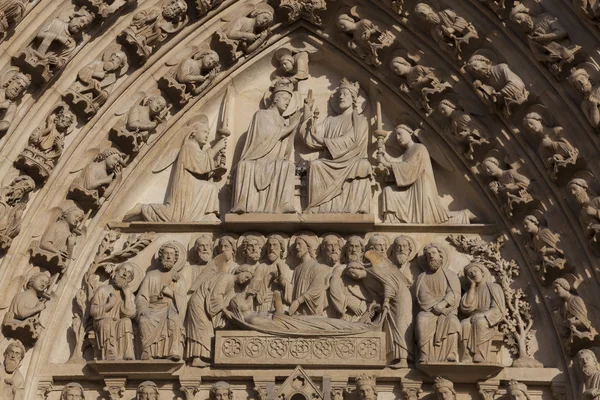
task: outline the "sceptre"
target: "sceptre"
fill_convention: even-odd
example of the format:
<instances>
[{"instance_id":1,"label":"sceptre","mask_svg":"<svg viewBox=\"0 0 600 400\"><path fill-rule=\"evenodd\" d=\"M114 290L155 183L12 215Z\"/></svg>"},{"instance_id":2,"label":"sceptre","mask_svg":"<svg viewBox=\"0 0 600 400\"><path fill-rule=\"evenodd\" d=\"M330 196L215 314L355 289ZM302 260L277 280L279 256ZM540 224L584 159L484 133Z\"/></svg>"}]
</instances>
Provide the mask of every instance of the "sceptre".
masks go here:
<instances>
[{"instance_id":1,"label":"sceptre","mask_svg":"<svg viewBox=\"0 0 600 400\"><path fill-rule=\"evenodd\" d=\"M373 134L377 140L377 150L379 154L383 154L385 150L385 140L388 134L388 132L383 129L383 125L382 116L380 95L379 91L376 91L376 117L377 127ZM380 161L374 170L379 176L385 177L389 175L389 171Z\"/></svg>"},{"instance_id":2,"label":"sceptre","mask_svg":"<svg viewBox=\"0 0 600 400\"><path fill-rule=\"evenodd\" d=\"M228 127L229 125L230 97L231 85L227 87L226 92L224 98L223 105L218 123L217 134L219 139L226 138L230 136L231 132ZM216 160L217 162L217 166L213 174L215 180L219 181L224 174L227 170L226 165L226 145L219 153Z\"/></svg>"}]
</instances>

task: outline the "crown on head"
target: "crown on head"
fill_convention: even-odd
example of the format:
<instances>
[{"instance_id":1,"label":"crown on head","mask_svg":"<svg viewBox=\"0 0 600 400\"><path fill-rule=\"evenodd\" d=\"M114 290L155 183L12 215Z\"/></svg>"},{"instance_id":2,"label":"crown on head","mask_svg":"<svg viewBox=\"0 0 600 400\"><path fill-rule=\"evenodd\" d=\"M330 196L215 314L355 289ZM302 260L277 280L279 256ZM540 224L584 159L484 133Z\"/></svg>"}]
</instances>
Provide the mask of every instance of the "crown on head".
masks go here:
<instances>
[{"instance_id":1,"label":"crown on head","mask_svg":"<svg viewBox=\"0 0 600 400\"><path fill-rule=\"evenodd\" d=\"M357 82L352 82L345 78L343 78L340 82L339 89L346 89L350 91L354 97L357 96L360 88L360 84Z\"/></svg>"},{"instance_id":2,"label":"crown on head","mask_svg":"<svg viewBox=\"0 0 600 400\"><path fill-rule=\"evenodd\" d=\"M292 94L293 94L293 92L294 86L292 81L286 78L278 78L274 83L272 87L273 87L273 94L277 93L278 92L286 92Z\"/></svg>"},{"instance_id":3,"label":"crown on head","mask_svg":"<svg viewBox=\"0 0 600 400\"><path fill-rule=\"evenodd\" d=\"M515 380L510 380L507 386L508 388L509 393L511 393L516 390L520 391L524 393L527 393L527 387L526 385Z\"/></svg>"},{"instance_id":4,"label":"crown on head","mask_svg":"<svg viewBox=\"0 0 600 400\"><path fill-rule=\"evenodd\" d=\"M437 389L445 388L454 389L454 386L452 382L442 377L437 377L435 378L434 387Z\"/></svg>"},{"instance_id":5,"label":"crown on head","mask_svg":"<svg viewBox=\"0 0 600 400\"><path fill-rule=\"evenodd\" d=\"M373 376L365 375L361 375L356 378L357 387L358 386L370 386L374 388L376 387L376 378Z\"/></svg>"}]
</instances>

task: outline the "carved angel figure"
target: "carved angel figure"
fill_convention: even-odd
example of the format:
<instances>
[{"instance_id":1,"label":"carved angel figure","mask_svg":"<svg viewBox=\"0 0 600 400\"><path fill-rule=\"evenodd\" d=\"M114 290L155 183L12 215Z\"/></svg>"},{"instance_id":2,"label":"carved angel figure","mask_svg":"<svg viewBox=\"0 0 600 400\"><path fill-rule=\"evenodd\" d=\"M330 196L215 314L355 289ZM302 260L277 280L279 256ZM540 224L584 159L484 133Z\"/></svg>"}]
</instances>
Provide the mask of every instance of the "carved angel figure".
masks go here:
<instances>
[{"instance_id":1,"label":"carved angel figure","mask_svg":"<svg viewBox=\"0 0 600 400\"><path fill-rule=\"evenodd\" d=\"M565 176L569 178L578 170L583 168L584 161L579 158L579 150L570 143L567 139L563 137L563 128L560 126L550 126L551 123L549 114L536 111L532 111L525 115L523 121L523 125L528 132L539 137L541 141L538 149L538 153L542 161L550 173L551 178L556 181L563 181Z\"/></svg>"},{"instance_id":2,"label":"carved angel figure","mask_svg":"<svg viewBox=\"0 0 600 400\"><path fill-rule=\"evenodd\" d=\"M15 341L10 341L3 354L4 358L3 364L3 368L0 372L0 391L3 395L3 400L23 400L25 393L25 380L20 370L24 358L26 353L25 348L19 340L13 340Z\"/></svg>"},{"instance_id":3,"label":"carved angel figure","mask_svg":"<svg viewBox=\"0 0 600 400\"><path fill-rule=\"evenodd\" d=\"M592 346L597 338L598 334L588 316L587 306L582 298L576 295L571 293L571 286L567 280L563 278L558 278L553 283L553 287L554 291L563 302L561 315L563 319L563 326L565 329L565 336L569 338L567 346L572 355L582 348Z\"/></svg>"},{"instance_id":4,"label":"carved angel figure","mask_svg":"<svg viewBox=\"0 0 600 400\"><path fill-rule=\"evenodd\" d=\"M248 55L254 52L265 44L270 34L270 28L273 23L274 17L274 9L269 5L265 3L259 3L247 16L243 16L235 19L223 28L217 31L214 36L215 45L223 47L228 56L227 62L231 63L235 62L244 55Z\"/></svg>"},{"instance_id":5,"label":"carved angel figure","mask_svg":"<svg viewBox=\"0 0 600 400\"><path fill-rule=\"evenodd\" d=\"M81 234L81 225L85 216L82 210L76 206L72 206L63 211L55 222L47 228L40 240L39 245L32 248L31 263L45 268L53 272L63 272L68 266L73 258L73 251L78 238Z\"/></svg>"},{"instance_id":6,"label":"carved angel figure","mask_svg":"<svg viewBox=\"0 0 600 400\"><path fill-rule=\"evenodd\" d=\"M277 50L274 56L277 61L280 69L286 77L295 82L308 79L309 75L309 52L305 50L298 50L285 47Z\"/></svg>"},{"instance_id":7,"label":"carved angel figure","mask_svg":"<svg viewBox=\"0 0 600 400\"><path fill-rule=\"evenodd\" d=\"M51 173L62 154L64 149L64 143L65 137L71 133L75 126L76 118L69 108L66 104L59 104L46 118L45 126L36 129L31 135L29 139L28 144L18 157L15 163L16 167L22 170L34 178L37 182L44 182Z\"/></svg>"},{"instance_id":8,"label":"carved angel figure","mask_svg":"<svg viewBox=\"0 0 600 400\"><path fill-rule=\"evenodd\" d=\"M339 15L337 19L337 26L339 30L350 36L347 45L354 55L362 59L368 64L377 67L382 64L379 58L379 53L384 49L391 46L395 40L395 36L388 30L383 30L371 20L359 17L356 6L351 10L350 15L346 14Z\"/></svg>"},{"instance_id":9,"label":"carved angel figure","mask_svg":"<svg viewBox=\"0 0 600 400\"><path fill-rule=\"evenodd\" d=\"M110 131L110 139L114 142L128 155L134 155L138 153L142 145L146 143L149 137L163 120L167 112L167 104L165 99L159 95L149 95L144 97L140 103L130 108L125 119L118 122Z\"/></svg>"},{"instance_id":10,"label":"carved angel figure","mask_svg":"<svg viewBox=\"0 0 600 400\"><path fill-rule=\"evenodd\" d=\"M465 69L476 79L473 83L473 87L476 91L478 95L490 108L490 112L502 112L505 117L509 117L513 114L514 108L526 102L530 94L521 78L514 73L507 64L503 63L494 64L492 60L494 56L489 52L481 50L470 58L467 63Z\"/></svg>"},{"instance_id":11,"label":"carved angel figure","mask_svg":"<svg viewBox=\"0 0 600 400\"><path fill-rule=\"evenodd\" d=\"M124 221L129 221L137 219L154 222L196 222L208 219L216 219L219 214L218 186L209 179L217 167L215 159L226 144L226 138L222 138L213 146L207 146L210 129L208 118L203 114L192 119L188 125L191 132L183 141L173 164L170 182L165 199L165 204L138 204L124 216ZM170 162L174 158L168 157Z\"/></svg>"},{"instance_id":12,"label":"carved angel figure","mask_svg":"<svg viewBox=\"0 0 600 400\"><path fill-rule=\"evenodd\" d=\"M497 198L503 211L505 212L507 216L512 217L515 212L524 208L534 202L534 198L530 192L530 180L525 176L517 172L516 168L502 169L500 166L500 161L495 156L489 156L482 163L483 170L494 180L489 185L490 189Z\"/></svg>"},{"instance_id":13,"label":"carved angel figure","mask_svg":"<svg viewBox=\"0 0 600 400\"><path fill-rule=\"evenodd\" d=\"M19 0L0 0L0 41L4 40L8 33L8 31L13 29L22 19L26 10L27 5L29 1Z\"/></svg>"},{"instance_id":14,"label":"carved angel figure","mask_svg":"<svg viewBox=\"0 0 600 400\"><path fill-rule=\"evenodd\" d=\"M143 64L160 44L166 40L168 36L181 30L187 23L189 19L187 15L187 3L183 0L170 0L159 6L155 6L135 13L131 25L122 32L119 36L127 46L132 47L136 59L139 64Z\"/></svg>"},{"instance_id":15,"label":"carved angel figure","mask_svg":"<svg viewBox=\"0 0 600 400\"><path fill-rule=\"evenodd\" d=\"M511 11L510 16L511 21L515 22L527 36L529 46L535 59L547 65L552 73L557 74L561 72L564 66L573 62L575 58L575 54L581 50L581 46L575 44L571 41L568 33L557 17L550 13L545 12L537 15L528 7L522 3L518 3Z\"/></svg>"},{"instance_id":16,"label":"carved angel figure","mask_svg":"<svg viewBox=\"0 0 600 400\"><path fill-rule=\"evenodd\" d=\"M524 218L523 223L525 231L530 235L525 245L530 259L537 264L536 269L540 275L542 282L546 283L559 276L565 272L565 266L566 262L558 235L553 232L545 226L546 222L542 212L536 210Z\"/></svg>"},{"instance_id":17,"label":"carved angel figure","mask_svg":"<svg viewBox=\"0 0 600 400\"><path fill-rule=\"evenodd\" d=\"M77 75L77 79L65 92L63 96L64 100L84 119L90 119L107 100L110 93L117 79L125 73L128 67L126 54L122 51L113 50L105 52L101 60L95 60L80 70Z\"/></svg>"},{"instance_id":18,"label":"carved angel figure","mask_svg":"<svg viewBox=\"0 0 600 400\"><path fill-rule=\"evenodd\" d=\"M405 58L401 56L396 56L391 61L390 66L395 74L404 78L404 82L400 86L400 90L418 102L421 108L429 115L433 110L430 104L431 97L442 93L448 90L452 86L447 82L443 81L438 75L436 69L419 64L416 60L408 56L409 61Z\"/></svg>"},{"instance_id":19,"label":"carved angel figure","mask_svg":"<svg viewBox=\"0 0 600 400\"><path fill-rule=\"evenodd\" d=\"M414 11L417 18L429 25L431 36L442 49L456 58L461 60L462 45L468 45L471 40L480 38L476 29L468 20L457 15L455 11L449 8L439 11L434 10L428 3L418 3L415 7Z\"/></svg>"},{"instance_id":20,"label":"carved angel figure","mask_svg":"<svg viewBox=\"0 0 600 400\"><path fill-rule=\"evenodd\" d=\"M378 153L378 161L391 171L391 176L395 185L386 186L383 191L383 222L392 223L440 224L448 223L455 224L467 224L476 217L467 209L454 212L450 211L441 204L436 185L429 153L424 144L414 142L415 130L405 124L400 124L395 129L396 139L403 151L402 155L397 158L390 156L384 149Z\"/></svg>"},{"instance_id":21,"label":"carved angel figure","mask_svg":"<svg viewBox=\"0 0 600 400\"><path fill-rule=\"evenodd\" d=\"M568 183L569 190L572 196L580 206L579 221L583 229L585 234L595 251L600 252L600 197L591 198L592 195L586 180L581 178L574 178Z\"/></svg>"},{"instance_id":22,"label":"carved angel figure","mask_svg":"<svg viewBox=\"0 0 600 400\"><path fill-rule=\"evenodd\" d=\"M450 124L444 126L444 130L451 139L465 148L464 155L469 160L475 160L481 155L485 154L491 150L492 146L488 139L490 135L487 127L474 116L462 110L458 104L457 99L449 97L440 102L438 106L438 110L443 117L450 119Z\"/></svg>"},{"instance_id":23,"label":"carved angel figure","mask_svg":"<svg viewBox=\"0 0 600 400\"><path fill-rule=\"evenodd\" d=\"M75 200L84 210L97 210L110 196L121 180L122 168L124 164L124 155L118 150L114 148L110 148L101 152L95 156L91 164L87 165L69 187L68 198Z\"/></svg>"},{"instance_id":24,"label":"carved angel figure","mask_svg":"<svg viewBox=\"0 0 600 400\"><path fill-rule=\"evenodd\" d=\"M185 105L193 96L199 96L205 91L221 70L219 55L215 51L208 49L201 49L194 52L191 56L186 58L182 61L171 71L167 75L160 78L158 82L160 88L164 90L172 100L176 102L181 106Z\"/></svg>"},{"instance_id":25,"label":"carved angel figure","mask_svg":"<svg viewBox=\"0 0 600 400\"><path fill-rule=\"evenodd\" d=\"M45 83L49 81L52 76L66 64L75 50L77 45L77 40L86 29L93 23L94 15L88 11L84 6L70 16L67 23L59 17L52 19L40 28L31 44L18 53L13 58L14 63L24 71L30 74L37 83Z\"/></svg>"},{"instance_id":26,"label":"carved angel figure","mask_svg":"<svg viewBox=\"0 0 600 400\"><path fill-rule=\"evenodd\" d=\"M600 128L600 87L597 79L600 71L600 67L594 62L586 62L576 68L573 68L568 78L569 82L583 97L579 107L591 125L595 128Z\"/></svg>"},{"instance_id":27,"label":"carved angel figure","mask_svg":"<svg viewBox=\"0 0 600 400\"><path fill-rule=\"evenodd\" d=\"M29 345L33 344L37 340L42 327L39 321L40 314L46 307L46 303L50 298L46 291L50 283L50 275L46 272L38 272L31 276L27 282L25 290L14 297L7 312L4 317L2 327L3 334L7 337L18 339Z\"/></svg>"},{"instance_id":28,"label":"carved angel figure","mask_svg":"<svg viewBox=\"0 0 600 400\"><path fill-rule=\"evenodd\" d=\"M25 91L29 86L31 82L30 76L22 73L16 68L9 68L2 76L0 84L0 136L4 134L9 129L17 111L17 103Z\"/></svg>"},{"instance_id":29,"label":"carved angel figure","mask_svg":"<svg viewBox=\"0 0 600 400\"><path fill-rule=\"evenodd\" d=\"M0 189L0 254L6 252L10 247L13 239L20 233L21 223L21 219L26 207L29 197L28 195L35 189L35 182L28 175L22 175L17 177L9 184Z\"/></svg>"}]
</instances>

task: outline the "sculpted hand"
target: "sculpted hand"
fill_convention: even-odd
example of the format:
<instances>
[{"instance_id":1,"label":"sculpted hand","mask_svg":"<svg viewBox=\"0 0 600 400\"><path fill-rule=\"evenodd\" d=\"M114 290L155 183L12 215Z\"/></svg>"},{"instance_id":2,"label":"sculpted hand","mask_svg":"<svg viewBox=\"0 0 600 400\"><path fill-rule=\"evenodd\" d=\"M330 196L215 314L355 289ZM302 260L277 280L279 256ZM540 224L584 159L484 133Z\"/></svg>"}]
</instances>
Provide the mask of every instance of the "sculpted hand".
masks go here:
<instances>
[{"instance_id":1,"label":"sculpted hand","mask_svg":"<svg viewBox=\"0 0 600 400\"><path fill-rule=\"evenodd\" d=\"M300 305L301 304L297 301L299 300L294 300L291 304L289 310L289 314L290 316L294 315L297 311Z\"/></svg>"},{"instance_id":2,"label":"sculpted hand","mask_svg":"<svg viewBox=\"0 0 600 400\"><path fill-rule=\"evenodd\" d=\"M390 308L389 299L385 299L382 306L382 311L385 311L390 312Z\"/></svg>"},{"instance_id":3,"label":"sculpted hand","mask_svg":"<svg viewBox=\"0 0 600 400\"><path fill-rule=\"evenodd\" d=\"M596 216L597 214L597 210L594 208L590 206L587 206L586 211L587 214L591 216Z\"/></svg>"},{"instance_id":4,"label":"sculpted hand","mask_svg":"<svg viewBox=\"0 0 600 400\"><path fill-rule=\"evenodd\" d=\"M44 311L46 307L46 303L44 302L40 302L36 305L35 309L38 313Z\"/></svg>"},{"instance_id":5,"label":"sculpted hand","mask_svg":"<svg viewBox=\"0 0 600 400\"><path fill-rule=\"evenodd\" d=\"M213 149L218 152L219 151L223 150L226 147L227 143L227 138L225 137L223 137L216 143Z\"/></svg>"},{"instance_id":6,"label":"sculpted hand","mask_svg":"<svg viewBox=\"0 0 600 400\"><path fill-rule=\"evenodd\" d=\"M170 288L166 286L164 286L161 291L162 294L168 297L172 298L174 295L173 290Z\"/></svg>"},{"instance_id":7,"label":"sculpted hand","mask_svg":"<svg viewBox=\"0 0 600 400\"><path fill-rule=\"evenodd\" d=\"M440 315L444 312L444 308L446 307L442 307L439 303L432 308L432 312L436 315Z\"/></svg>"},{"instance_id":8,"label":"sculpted hand","mask_svg":"<svg viewBox=\"0 0 600 400\"><path fill-rule=\"evenodd\" d=\"M363 312L360 308L351 306L348 306L349 311L356 316L360 316L364 313Z\"/></svg>"},{"instance_id":9,"label":"sculpted hand","mask_svg":"<svg viewBox=\"0 0 600 400\"><path fill-rule=\"evenodd\" d=\"M223 309L222 312L224 316L228 319L232 319L233 318L233 314L227 309Z\"/></svg>"}]
</instances>

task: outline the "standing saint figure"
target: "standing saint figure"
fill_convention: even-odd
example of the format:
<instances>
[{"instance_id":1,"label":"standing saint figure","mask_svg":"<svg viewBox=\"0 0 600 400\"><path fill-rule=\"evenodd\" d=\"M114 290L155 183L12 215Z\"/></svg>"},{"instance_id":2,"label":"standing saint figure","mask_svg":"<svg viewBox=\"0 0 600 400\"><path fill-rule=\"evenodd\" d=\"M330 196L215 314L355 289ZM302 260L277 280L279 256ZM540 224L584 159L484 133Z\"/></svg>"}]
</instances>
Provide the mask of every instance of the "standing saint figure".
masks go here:
<instances>
[{"instance_id":1,"label":"standing saint figure","mask_svg":"<svg viewBox=\"0 0 600 400\"><path fill-rule=\"evenodd\" d=\"M286 78L280 78L274 83L272 103L267 110L258 110L254 115L249 127L243 151L234 173L233 202L231 213L293 213L297 212L293 205L294 199L295 165L294 160L293 133L300 122L301 114L297 112L288 120L282 116L289 106L293 93L293 82Z\"/></svg>"},{"instance_id":2,"label":"standing saint figure","mask_svg":"<svg viewBox=\"0 0 600 400\"><path fill-rule=\"evenodd\" d=\"M331 99L333 108L337 115L326 117L323 122L316 124L317 111L313 109L312 100L306 99L304 110L304 120L300 130L303 139L309 148L317 150L325 150L330 157L322 158L310 162L309 171L309 204L305 212L312 213L340 213L367 214L371 212L371 185L372 169L368 159L368 120L357 111L357 100L360 87L358 82L353 83L343 78L335 94L336 98Z\"/></svg>"},{"instance_id":3,"label":"standing saint figure","mask_svg":"<svg viewBox=\"0 0 600 400\"><path fill-rule=\"evenodd\" d=\"M165 199L165 204L138 204L124 216L124 221L139 219L151 222L197 222L211 218L216 220L219 213L218 186L209 180L213 171L217 168L216 157L226 147L226 138L222 137L214 146L205 148L208 141L209 129L208 117L202 114L192 120L191 127L192 133L184 139L172 169L170 182Z\"/></svg>"},{"instance_id":4,"label":"standing saint figure","mask_svg":"<svg viewBox=\"0 0 600 400\"><path fill-rule=\"evenodd\" d=\"M433 243L426 246L423 251L427 261L427 270L419 275L416 282L416 298L420 310L416 319L416 331L417 341L420 351L419 362L424 363L431 361L447 361L454 362L458 361L458 339L461 328L457 313L461 296L461 290L459 278L455 273L447 269L448 261L448 254L442 246Z\"/></svg>"},{"instance_id":5,"label":"standing saint figure","mask_svg":"<svg viewBox=\"0 0 600 400\"><path fill-rule=\"evenodd\" d=\"M184 332L183 323L187 305L187 285L180 272L185 262L185 248L179 242L169 242L159 247L158 256L161 268L149 271L144 278L138 291L135 302L142 349L141 360L148 360L152 358L168 358L174 361L179 361L182 357L183 352Z\"/></svg>"},{"instance_id":6,"label":"standing saint figure","mask_svg":"<svg viewBox=\"0 0 600 400\"><path fill-rule=\"evenodd\" d=\"M385 187L383 191L383 221L387 223L440 224L446 223L457 224L468 224L474 216L468 209L452 212L442 205L438 193L432 166L428 150L423 144L413 142L414 130L407 125L401 124L395 128L397 142L404 150L400 157L394 158L381 149L378 154L378 161L391 170L395 185Z\"/></svg>"},{"instance_id":7,"label":"standing saint figure","mask_svg":"<svg viewBox=\"0 0 600 400\"><path fill-rule=\"evenodd\" d=\"M468 317L461 321L462 329L463 353L462 362L468 362L472 359L474 363L489 362L492 338L498 333L496 327L502 320L506 311L504 294L501 286L496 283L486 281L487 268L477 263L472 263L465 267L464 272L470 283L470 287L461 299L460 306L461 312Z\"/></svg>"}]
</instances>

